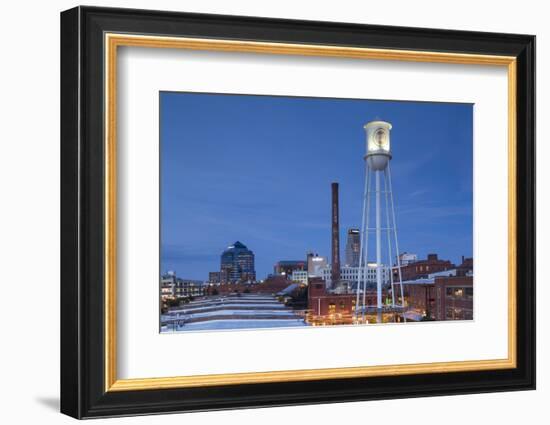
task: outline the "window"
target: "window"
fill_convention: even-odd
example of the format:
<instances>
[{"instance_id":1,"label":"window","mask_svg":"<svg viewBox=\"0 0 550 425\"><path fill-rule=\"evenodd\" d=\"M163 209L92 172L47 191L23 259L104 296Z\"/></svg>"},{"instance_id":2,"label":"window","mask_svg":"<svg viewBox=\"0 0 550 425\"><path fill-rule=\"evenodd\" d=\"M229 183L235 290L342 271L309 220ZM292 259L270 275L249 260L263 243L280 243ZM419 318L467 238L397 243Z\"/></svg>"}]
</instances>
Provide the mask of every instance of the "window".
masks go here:
<instances>
[{"instance_id":1,"label":"window","mask_svg":"<svg viewBox=\"0 0 550 425\"><path fill-rule=\"evenodd\" d=\"M450 298L464 298L465 294L465 288L461 287L447 287L446 290L446 296Z\"/></svg>"}]
</instances>

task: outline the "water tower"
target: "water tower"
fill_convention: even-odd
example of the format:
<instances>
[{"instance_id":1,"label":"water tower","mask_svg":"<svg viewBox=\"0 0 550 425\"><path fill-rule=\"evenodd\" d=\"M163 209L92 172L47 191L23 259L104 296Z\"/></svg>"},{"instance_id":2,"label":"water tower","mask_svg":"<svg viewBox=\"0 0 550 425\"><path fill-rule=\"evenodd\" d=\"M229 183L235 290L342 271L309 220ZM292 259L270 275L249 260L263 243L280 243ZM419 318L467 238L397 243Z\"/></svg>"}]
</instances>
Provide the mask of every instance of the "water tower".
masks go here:
<instances>
[{"instance_id":1,"label":"water tower","mask_svg":"<svg viewBox=\"0 0 550 425\"><path fill-rule=\"evenodd\" d=\"M358 320L365 321L365 315L377 312L377 323L382 322L383 312L394 313L404 311L404 302L402 280L394 205L391 176L390 161L392 157L390 141L390 132L392 125L388 122L378 120L367 123L364 127L366 131L365 182L363 197L360 250L355 315ZM369 279L369 267L373 267L369 260L369 242L372 242L371 233L374 233L375 241L376 305L367 305L366 293ZM388 283L391 290L391 304L382 299L383 289ZM393 276L392 264L393 252L397 257L397 277ZM400 303L396 303L395 286L399 286ZM369 221L374 213L374 227ZM371 179L374 178L374 192L371 187ZM374 197L374 212L371 205Z\"/></svg>"}]
</instances>

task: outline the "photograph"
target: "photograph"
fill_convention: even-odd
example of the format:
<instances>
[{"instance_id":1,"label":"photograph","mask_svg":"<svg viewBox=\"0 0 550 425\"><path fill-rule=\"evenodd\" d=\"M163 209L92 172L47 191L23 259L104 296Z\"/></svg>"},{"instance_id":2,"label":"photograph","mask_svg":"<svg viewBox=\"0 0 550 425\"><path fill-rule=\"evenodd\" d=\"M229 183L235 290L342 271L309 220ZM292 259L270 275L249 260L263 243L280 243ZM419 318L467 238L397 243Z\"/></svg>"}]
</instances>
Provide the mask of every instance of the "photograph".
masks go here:
<instances>
[{"instance_id":1,"label":"photograph","mask_svg":"<svg viewBox=\"0 0 550 425\"><path fill-rule=\"evenodd\" d=\"M473 126L474 104L416 101L160 91L159 96L160 189L159 294L160 333L349 325L354 326L442 321L474 321L473 170Z\"/></svg>"},{"instance_id":2,"label":"photograph","mask_svg":"<svg viewBox=\"0 0 550 425\"><path fill-rule=\"evenodd\" d=\"M513 406L544 405L537 386L536 228L536 34L545 28L541 13L517 20L518 10L500 8L496 24L492 7L473 16L469 7L431 18L403 7L393 7L391 15L337 5L329 15L295 3L279 14L235 7L228 9L153 10L117 7L76 6L62 11L51 32L55 52L40 48L16 67L22 84L12 84L19 100L22 86L37 82L22 71L59 54L59 67L43 67L58 83L39 85L47 91L60 87L60 109L42 108L60 136L60 149L50 149L62 167L22 143L25 158L41 165L21 168L22 161L12 161L34 189L42 180L27 170L53 168L61 193L51 197L60 213L60 260L51 262L59 270L61 291L46 291L57 298L26 297L59 312L51 326L55 334L41 333L44 344L60 339L59 351L52 351L56 367L42 367L51 379L35 371L39 384L54 382L61 413L79 419L212 411L217 422L223 410L292 407L294 413L277 421L311 419L309 404L329 423L357 415L353 402L369 402L367 417L387 422L389 407L410 400L407 418L425 423L425 410L464 423L477 405L458 410L444 400L470 400L515 421ZM39 150L43 149L45 125L28 126L28 112L11 140L36 127ZM17 188L18 197L42 206L45 201ZM253 411L240 413L237 421L258 421ZM16 318L36 315L20 315L21 302L10 302ZM22 329L33 329L30 323L12 328L20 341ZM17 244L29 245L17 225ZM34 353L37 339L30 338L26 352ZM28 412L28 403L20 403L13 413ZM330 402L344 409L330 416ZM51 93L35 98L51 104ZM180 421L178 415L165 415L167 421ZM504 395L517 403L501 403Z\"/></svg>"}]
</instances>

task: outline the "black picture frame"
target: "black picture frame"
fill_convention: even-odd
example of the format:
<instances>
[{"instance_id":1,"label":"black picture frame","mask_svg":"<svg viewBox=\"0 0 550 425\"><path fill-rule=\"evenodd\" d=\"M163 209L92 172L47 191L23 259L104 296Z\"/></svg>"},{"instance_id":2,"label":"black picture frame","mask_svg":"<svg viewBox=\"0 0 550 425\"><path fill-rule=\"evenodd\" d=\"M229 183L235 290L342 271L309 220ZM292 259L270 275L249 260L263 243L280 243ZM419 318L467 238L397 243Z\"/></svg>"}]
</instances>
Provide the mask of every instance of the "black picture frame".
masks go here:
<instances>
[{"instance_id":1,"label":"black picture frame","mask_svg":"<svg viewBox=\"0 0 550 425\"><path fill-rule=\"evenodd\" d=\"M275 19L123 9L78 7L61 12L61 412L76 418L83 418L305 404L535 389L535 37L530 35L504 34ZM517 60L517 367L512 369L288 382L111 392L105 392L104 291L104 145L104 32L131 33L287 43L302 43L322 45L514 56Z\"/></svg>"}]
</instances>

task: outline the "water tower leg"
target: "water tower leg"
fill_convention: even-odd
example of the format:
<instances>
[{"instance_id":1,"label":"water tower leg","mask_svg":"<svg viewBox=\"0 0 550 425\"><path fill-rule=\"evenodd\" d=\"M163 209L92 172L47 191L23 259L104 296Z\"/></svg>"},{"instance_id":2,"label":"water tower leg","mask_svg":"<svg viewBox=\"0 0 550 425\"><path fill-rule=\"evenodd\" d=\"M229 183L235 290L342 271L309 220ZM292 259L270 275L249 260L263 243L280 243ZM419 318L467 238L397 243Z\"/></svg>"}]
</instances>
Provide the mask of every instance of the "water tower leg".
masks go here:
<instances>
[{"instance_id":1,"label":"water tower leg","mask_svg":"<svg viewBox=\"0 0 550 425\"><path fill-rule=\"evenodd\" d=\"M363 258L367 256L368 240L368 226L370 177L369 168L365 166L365 183L363 197L363 205L361 226L360 247L359 264L357 280L355 314L355 319L358 320L358 310L361 306L361 302L363 298L361 295L361 288L365 293L366 289L366 283L364 276L366 273L366 268L368 267L366 259ZM364 313L361 314L363 320Z\"/></svg>"},{"instance_id":2,"label":"water tower leg","mask_svg":"<svg viewBox=\"0 0 550 425\"><path fill-rule=\"evenodd\" d=\"M399 249L397 233L397 227L393 195L393 191L390 165L388 164L386 173L387 173L388 182L390 197L391 210L395 243L397 258L398 276L400 289L401 301L401 306L403 310L403 316L404 322L408 322L405 315L405 301L403 287L403 281L402 276L401 265L399 255L400 252Z\"/></svg>"},{"instance_id":3,"label":"water tower leg","mask_svg":"<svg viewBox=\"0 0 550 425\"><path fill-rule=\"evenodd\" d=\"M380 315L380 311L382 308L382 274L381 241L381 221L380 188L380 172L377 171L375 176L376 188L376 244L376 268L377 290L377 308Z\"/></svg>"}]
</instances>

